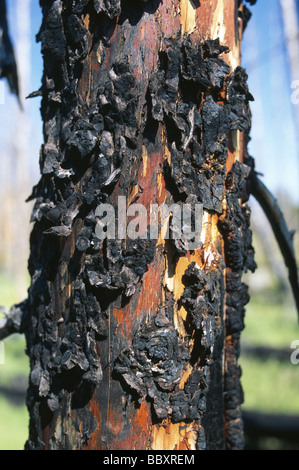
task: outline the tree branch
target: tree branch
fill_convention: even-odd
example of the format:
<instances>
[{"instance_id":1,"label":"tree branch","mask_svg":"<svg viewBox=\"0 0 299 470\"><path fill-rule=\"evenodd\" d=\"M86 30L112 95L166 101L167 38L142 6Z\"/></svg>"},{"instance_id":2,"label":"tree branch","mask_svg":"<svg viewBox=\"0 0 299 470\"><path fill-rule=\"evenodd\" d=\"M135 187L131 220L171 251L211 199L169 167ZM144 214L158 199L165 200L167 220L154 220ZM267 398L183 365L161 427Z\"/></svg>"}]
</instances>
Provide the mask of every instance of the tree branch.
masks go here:
<instances>
[{"instance_id":1,"label":"tree branch","mask_svg":"<svg viewBox=\"0 0 299 470\"><path fill-rule=\"evenodd\" d=\"M22 334L24 331L23 326L25 315L27 308L27 301L25 301L20 304L16 305L11 308L9 312L2 307L1 311L6 317L0 320L0 341L15 333Z\"/></svg>"},{"instance_id":2,"label":"tree branch","mask_svg":"<svg viewBox=\"0 0 299 470\"><path fill-rule=\"evenodd\" d=\"M285 414L269 414L252 411L243 410L242 415L246 434L255 438L256 439L263 436L271 436L280 439L285 439L288 441L298 443L299 433L299 417Z\"/></svg>"},{"instance_id":3,"label":"tree branch","mask_svg":"<svg viewBox=\"0 0 299 470\"><path fill-rule=\"evenodd\" d=\"M12 93L16 94L21 108L22 106L20 99L18 78L16 62L13 47L10 39L7 20L6 7L6 0L0 0L0 78L6 77L11 91Z\"/></svg>"},{"instance_id":4,"label":"tree branch","mask_svg":"<svg viewBox=\"0 0 299 470\"><path fill-rule=\"evenodd\" d=\"M282 254L287 268L288 267L289 279L299 316L299 290L298 271L292 235L288 228L282 212L275 198L257 176L256 172L252 171L250 176L251 188L251 192L261 206L270 223Z\"/></svg>"}]
</instances>

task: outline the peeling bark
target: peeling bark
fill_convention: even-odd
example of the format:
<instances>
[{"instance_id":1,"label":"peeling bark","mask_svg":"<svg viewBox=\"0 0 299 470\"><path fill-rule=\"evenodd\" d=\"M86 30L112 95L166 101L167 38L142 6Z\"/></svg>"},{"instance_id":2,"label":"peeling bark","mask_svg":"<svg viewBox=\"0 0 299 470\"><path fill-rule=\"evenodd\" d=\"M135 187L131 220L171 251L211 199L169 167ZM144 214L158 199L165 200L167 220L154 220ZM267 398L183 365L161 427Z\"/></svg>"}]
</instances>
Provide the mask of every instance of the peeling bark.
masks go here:
<instances>
[{"instance_id":1,"label":"peeling bark","mask_svg":"<svg viewBox=\"0 0 299 470\"><path fill-rule=\"evenodd\" d=\"M27 402L30 415L30 435L26 445L28 449L137 449L170 450L243 448L243 434L240 407L242 399L238 364L239 340L248 293L241 279L243 270L254 268L246 184L249 171L243 157L250 126L249 102L252 98L246 84L246 73L240 66L240 43L243 27L241 2L172 0L142 2L41 0L43 23L39 33L44 59L42 114L44 125L44 141L40 157L41 179L31 195L35 200L29 267L32 280L28 303L29 314L25 330L31 370ZM132 239L100 240L96 237L97 207L102 203L116 205L121 195L131 204L137 201L149 210L151 204L199 202L203 205L202 247L190 252L184 239Z\"/></svg>"}]
</instances>

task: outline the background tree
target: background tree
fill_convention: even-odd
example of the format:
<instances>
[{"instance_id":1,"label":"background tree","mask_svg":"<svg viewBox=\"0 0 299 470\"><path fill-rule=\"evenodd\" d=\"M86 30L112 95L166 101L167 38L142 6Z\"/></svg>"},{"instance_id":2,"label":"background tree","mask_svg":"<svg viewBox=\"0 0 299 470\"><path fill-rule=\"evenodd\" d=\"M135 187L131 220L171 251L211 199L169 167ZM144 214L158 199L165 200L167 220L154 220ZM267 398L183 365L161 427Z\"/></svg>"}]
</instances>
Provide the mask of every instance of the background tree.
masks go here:
<instances>
[{"instance_id":1,"label":"background tree","mask_svg":"<svg viewBox=\"0 0 299 470\"><path fill-rule=\"evenodd\" d=\"M9 34L7 20L6 8L6 4L5 0L0 0L0 29L1 33L0 46L0 78L6 78L8 82L9 86L11 92L19 96L19 89L17 71L15 57Z\"/></svg>"}]
</instances>

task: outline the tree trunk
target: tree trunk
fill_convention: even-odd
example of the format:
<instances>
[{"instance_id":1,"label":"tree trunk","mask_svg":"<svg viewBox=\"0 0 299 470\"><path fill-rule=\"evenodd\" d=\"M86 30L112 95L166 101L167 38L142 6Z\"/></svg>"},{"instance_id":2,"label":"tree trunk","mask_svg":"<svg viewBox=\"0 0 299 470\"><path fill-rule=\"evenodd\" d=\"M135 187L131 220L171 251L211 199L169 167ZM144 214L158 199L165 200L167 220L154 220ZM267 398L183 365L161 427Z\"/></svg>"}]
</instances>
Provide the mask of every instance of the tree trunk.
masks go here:
<instances>
[{"instance_id":1,"label":"tree trunk","mask_svg":"<svg viewBox=\"0 0 299 470\"><path fill-rule=\"evenodd\" d=\"M32 280L28 299L25 327L31 370L27 401L30 414L30 435L26 445L27 449L110 449L184 450L189 449L242 449L244 442L240 406L242 399L238 361L240 332L243 327L244 306L248 300L247 288L241 281L242 271L254 268L249 219L247 179L250 160L245 161L247 136L250 129L249 94L244 70L239 67L243 5L239 1L199 0L130 1L110 0L78 1L42 0L43 22L39 35L44 61L42 112L44 137L40 160L42 176L32 195L35 200L29 267ZM158 205L175 203L180 208L197 203L203 208L201 245L190 248L185 236L175 237L172 211L162 229L170 228L171 237L150 237L153 219L148 216ZM114 240L108 236L113 226L108 224L106 238L97 236L101 229L99 209L103 203L116 209L117 234ZM124 230L135 214L123 211L127 208L145 208L148 217L143 228L139 218L139 238L130 237Z\"/></svg>"}]
</instances>

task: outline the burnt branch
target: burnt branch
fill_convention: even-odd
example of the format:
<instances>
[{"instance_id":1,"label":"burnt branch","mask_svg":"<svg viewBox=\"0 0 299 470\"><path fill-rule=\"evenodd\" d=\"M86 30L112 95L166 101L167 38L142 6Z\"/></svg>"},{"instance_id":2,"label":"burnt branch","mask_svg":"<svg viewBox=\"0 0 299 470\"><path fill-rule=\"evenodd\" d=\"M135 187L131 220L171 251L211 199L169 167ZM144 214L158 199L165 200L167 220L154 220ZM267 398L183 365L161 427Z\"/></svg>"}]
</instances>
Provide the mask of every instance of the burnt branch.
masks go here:
<instances>
[{"instance_id":1,"label":"burnt branch","mask_svg":"<svg viewBox=\"0 0 299 470\"><path fill-rule=\"evenodd\" d=\"M27 300L18 305L14 305L8 312L2 306L2 313L6 316L0 320L0 340L4 339L15 333L22 334L23 332L23 326L25 315L26 308L27 304Z\"/></svg>"},{"instance_id":2,"label":"burnt branch","mask_svg":"<svg viewBox=\"0 0 299 470\"><path fill-rule=\"evenodd\" d=\"M299 428L299 420L298 416L291 416L283 414L273 414L261 413L254 411L245 411L244 409L242 415L247 436L256 439L267 436L285 440L290 443L298 444Z\"/></svg>"},{"instance_id":3,"label":"burnt branch","mask_svg":"<svg viewBox=\"0 0 299 470\"><path fill-rule=\"evenodd\" d=\"M0 0L0 78L6 78L9 85L10 91L16 95L20 104L19 89L18 78L16 62L13 47L10 39L8 25L7 21L6 2L5 0Z\"/></svg>"},{"instance_id":4,"label":"burnt branch","mask_svg":"<svg viewBox=\"0 0 299 470\"><path fill-rule=\"evenodd\" d=\"M251 193L260 204L270 223L274 234L285 262L287 269L288 267L289 279L299 316L299 287L298 270L295 252L293 243L292 234L289 230L283 214L275 198L272 194L258 177L256 172L252 171L250 176L251 186Z\"/></svg>"}]
</instances>

